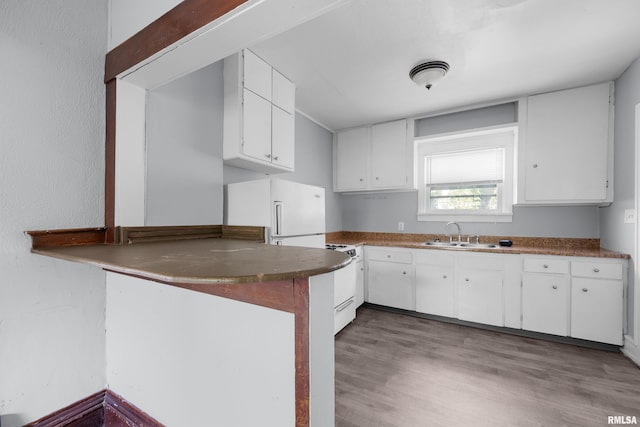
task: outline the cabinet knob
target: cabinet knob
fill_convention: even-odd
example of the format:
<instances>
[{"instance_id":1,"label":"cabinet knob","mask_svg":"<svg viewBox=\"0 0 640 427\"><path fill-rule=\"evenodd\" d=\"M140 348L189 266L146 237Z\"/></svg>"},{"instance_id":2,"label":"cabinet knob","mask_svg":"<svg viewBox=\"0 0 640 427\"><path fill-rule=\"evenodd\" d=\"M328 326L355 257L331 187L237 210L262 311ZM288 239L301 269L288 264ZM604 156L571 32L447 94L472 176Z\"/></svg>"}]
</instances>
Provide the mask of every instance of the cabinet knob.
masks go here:
<instances>
[{"instance_id":1,"label":"cabinet knob","mask_svg":"<svg viewBox=\"0 0 640 427\"><path fill-rule=\"evenodd\" d=\"M274 160L278 161L276 160L278 160L278 156L274 156L273 159Z\"/></svg>"},{"instance_id":2,"label":"cabinet knob","mask_svg":"<svg viewBox=\"0 0 640 427\"><path fill-rule=\"evenodd\" d=\"M543 268L547 269L549 267L548 264L544 264L543 267Z\"/></svg>"},{"instance_id":3,"label":"cabinet knob","mask_svg":"<svg viewBox=\"0 0 640 427\"><path fill-rule=\"evenodd\" d=\"M403 271L402 274L405 275L408 273L405 271Z\"/></svg>"},{"instance_id":4,"label":"cabinet knob","mask_svg":"<svg viewBox=\"0 0 640 427\"><path fill-rule=\"evenodd\" d=\"M538 168L538 164L533 164L532 167L534 168Z\"/></svg>"},{"instance_id":5,"label":"cabinet knob","mask_svg":"<svg viewBox=\"0 0 640 427\"><path fill-rule=\"evenodd\" d=\"M374 178L377 180L379 180L379 177Z\"/></svg>"},{"instance_id":6,"label":"cabinet knob","mask_svg":"<svg viewBox=\"0 0 640 427\"><path fill-rule=\"evenodd\" d=\"M391 255L387 255L387 258L391 258Z\"/></svg>"},{"instance_id":7,"label":"cabinet knob","mask_svg":"<svg viewBox=\"0 0 640 427\"><path fill-rule=\"evenodd\" d=\"M271 158L271 154L265 154L266 159L267 158Z\"/></svg>"},{"instance_id":8,"label":"cabinet knob","mask_svg":"<svg viewBox=\"0 0 640 427\"><path fill-rule=\"evenodd\" d=\"M552 287L555 291L558 287L557 285L553 285Z\"/></svg>"},{"instance_id":9,"label":"cabinet knob","mask_svg":"<svg viewBox=\"0 0 640 427\"><path fill-rule=\"evenodd\" d=\"M592 270L596 273L600 272L599 268L595 268Z\"/></svg>"},{"instance_id":10,"label":"cabinet knob","mask_svg":"<svg viewBox=\"0 0 640 427\"><path fill-rule=\"evenodd\" d=\"M584 293L588 292L588 288L582 288L582 292L586 292Z\"/></svg>"},{"instance_id":11,"label":"cabinet knob","mask_svg":"<svg viewBox=\"0 0 640 427\"><path fill-rule=\"evenodd\" d=\"M468 282L471 280L469 278L465 278L465 281Z\"/></svg>"},{"instance_id":12,"label":"cabinet knob","mask_svg":"<svg viewBox=\"0 0 640 427\"><path fill-rule=\"evenodd\" d=\"M360 178L359 181L362 182L363 180L363 178Z\"/></svg>"},{"instance_id":13,"label":"cabinet knob","mask_svg":"<svg viewBox=\"0 0 640 427\"><path fill-rule=\"evenodd\" d=\"M447 275L443 275L443 279L447 279Z\"/></svg>"}]
</instances>

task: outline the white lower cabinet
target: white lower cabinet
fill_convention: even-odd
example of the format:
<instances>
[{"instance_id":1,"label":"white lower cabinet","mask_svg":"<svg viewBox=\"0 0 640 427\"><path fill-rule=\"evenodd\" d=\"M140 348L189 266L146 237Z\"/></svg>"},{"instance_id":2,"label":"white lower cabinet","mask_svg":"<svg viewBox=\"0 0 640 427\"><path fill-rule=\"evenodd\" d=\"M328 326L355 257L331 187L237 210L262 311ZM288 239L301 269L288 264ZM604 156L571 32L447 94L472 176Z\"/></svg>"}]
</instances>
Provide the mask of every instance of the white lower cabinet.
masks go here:
<instances>
[{"instance_id":1,"label":"white lower cabinet","mask_svg":"<svg viewBox=\"0 0 640 427\"><path fill-rule=\"evenodd\" d=\"M449 317L455 317L455 294L453 268L427 265L416 265L415 270L416 311L423 313Z\"/></svg>"},{"instance_id":2,"label":"white lower cabinet","mask_svg":"<svg viewBox=\"0 0 640 427\"><path fill-rule=\"evenodd\" d=\"M412 259L412 252L399 249L368 249L367 254L367 292L366 301L375 304L409 310L415 310L414 295L414 283Z\"/></svg>"},{"instance_id":3,"label":"white lower cabinet","mask_svg":"<svg viewBox=\"0 0 640 427\"><path fill-rule=\"evenodd\" d=\"M383 247L366 247L365 278L365 301L376 304L483 324L506 327L617 345L623 345L624 292L628 267L626 259L460 252L442 250Z\"/></svg>"},{"instance_id":4,"label":"white lower cabinet","mask_svg":"<svg viewBox=\"0 0 640 427\"><path fill-rule=\"evenodd\" d=\"M571 337L619 345L623 344L623 282L619 280L608 280L585 278L572 278L571 293Z\"/></svg>"},{"instance_id":5,"label":"white lower cabinet","mask_svg":"<svg viewBox=\"0 0 640 427\"><path fill-rule=\"evenodd\" d=\"M454 270L454 258L453 254L439 251L427 250L418 251L414 254L415 266L415 297L416 311L423 313L449 317L455 317L455 293Z\"/></svg>"},{"instance_id":6,"label":"white lower cabinet","mask_svg":"<svg viewBox=\"0 0 640 427\"><path fill-rule=\"evenodd\" d=\"M497 326L504 326L503 301L503 289L502 272L496 271L473 269L458 269L456 272L456 282L458 305L458 319L463 320Z\"/></svg>"},{"instance_id":7,"label":"white lower cabinet","mask_svg":"<svg viewBox=\"0 0 640 427\"><path fill-rule=\"evenodd\" d=\"M569 295L570 281L568 276L563 275L524 272L522 283L522 329L561 336L569 335L568 315L569 311Z\"/></svg>"},{"instance_id":8,"label":"white lower cabinet","mask_svg":"<svg viewBox=\"0 0 640 427\"><path fill-rule=\"evenodd\" d=\"M522 329L527 330L617 345L623 344L623 292L627 267L627 261L622 259L523 256L524 271L522 285Z\"/></svg>"}]
</instances>

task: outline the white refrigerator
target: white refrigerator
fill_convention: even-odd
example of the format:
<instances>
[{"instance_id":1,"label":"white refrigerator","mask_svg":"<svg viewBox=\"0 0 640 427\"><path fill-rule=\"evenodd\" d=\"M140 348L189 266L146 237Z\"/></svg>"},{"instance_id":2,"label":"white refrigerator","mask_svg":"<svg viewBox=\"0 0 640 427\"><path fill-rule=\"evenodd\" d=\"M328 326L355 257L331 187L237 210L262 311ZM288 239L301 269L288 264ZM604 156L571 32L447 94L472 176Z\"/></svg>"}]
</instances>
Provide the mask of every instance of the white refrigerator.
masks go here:
<instances>
[{"instance_id":1,"label":"white refrigerator","mask_svg":"<svg viewBox=\"0 0 640 427\"><path fill-rule=\"evenodd\" d=\"M227 184L227 225L262 226L267 227L267 241L271 244L320 248L325 248L325 188L303 184L276 178L269 178L258 180Z\"/></svg>"}]
</instances>

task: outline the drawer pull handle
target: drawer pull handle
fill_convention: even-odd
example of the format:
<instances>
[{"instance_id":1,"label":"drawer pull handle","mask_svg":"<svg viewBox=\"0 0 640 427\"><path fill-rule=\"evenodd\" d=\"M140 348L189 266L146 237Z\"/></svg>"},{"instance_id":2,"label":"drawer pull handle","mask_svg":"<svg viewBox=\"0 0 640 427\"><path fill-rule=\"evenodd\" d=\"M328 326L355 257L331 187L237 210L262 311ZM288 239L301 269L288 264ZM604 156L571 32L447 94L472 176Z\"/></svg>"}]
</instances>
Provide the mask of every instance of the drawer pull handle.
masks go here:
<instances>
[{"instance_id":1,"label":"drawer pull handle","mask_svg":"<svg viewBox=\"0 0 640 427\"><path fill-rule=\"evenodd\" d=\"M588 292L588 289L587 288L582 288L582 292L586 292L584 293Z\"/></svg>"},{"instance_id":2,"label":"drawer pull handle","mask_svg":"<svg viewBox=\"0 0 640 427\"><path fill-rule=\"evenodd\" d=\"M544 264L543 267L543 268L547 269L549 267L548 264Z\"/></svg>"},{"instance_id":3,"label":"drawer pull handle","mask_svg":"<svg viewBox=\"0 0 640 427\"><path fill-rule=\"evenodd\" d=\"M552 287L555 291L558 287L557 285L553 285Z\"/></svg>"},{"instance_id":4,"label":"drawer pull handle","mask_svg":"<svg viewBox=\"0 0 640 427\"><path fill-rule=\"evenodd\" d=\"M596 273L600 272L599 268L595 268L592 270Z\"/></svg>"}]
</instances>

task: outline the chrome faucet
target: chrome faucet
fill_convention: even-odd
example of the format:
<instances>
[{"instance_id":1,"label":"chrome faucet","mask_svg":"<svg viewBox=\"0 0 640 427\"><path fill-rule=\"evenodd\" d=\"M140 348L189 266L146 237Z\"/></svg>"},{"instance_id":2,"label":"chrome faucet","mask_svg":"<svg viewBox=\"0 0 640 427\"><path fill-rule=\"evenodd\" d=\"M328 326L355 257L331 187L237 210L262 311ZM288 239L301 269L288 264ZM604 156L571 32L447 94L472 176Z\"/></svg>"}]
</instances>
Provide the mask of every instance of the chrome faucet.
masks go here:
<instances>
[{"instance_id":1,"label":"chrome faucet","mask_svg":"<svg viewBox=\"0 0 640 427\"><path fill-rule=\"evenodd\" d=\"M447 223L445 227L445 233L446 235L449 226L451 225L455 225L457 229L458 233L458 243L461 243L462 238L461 235L461 229L458 223L454 221L451 221ZM450 242L452 242L452 237L450 234L449 237Z\"/></svg>"}]
</instances>

